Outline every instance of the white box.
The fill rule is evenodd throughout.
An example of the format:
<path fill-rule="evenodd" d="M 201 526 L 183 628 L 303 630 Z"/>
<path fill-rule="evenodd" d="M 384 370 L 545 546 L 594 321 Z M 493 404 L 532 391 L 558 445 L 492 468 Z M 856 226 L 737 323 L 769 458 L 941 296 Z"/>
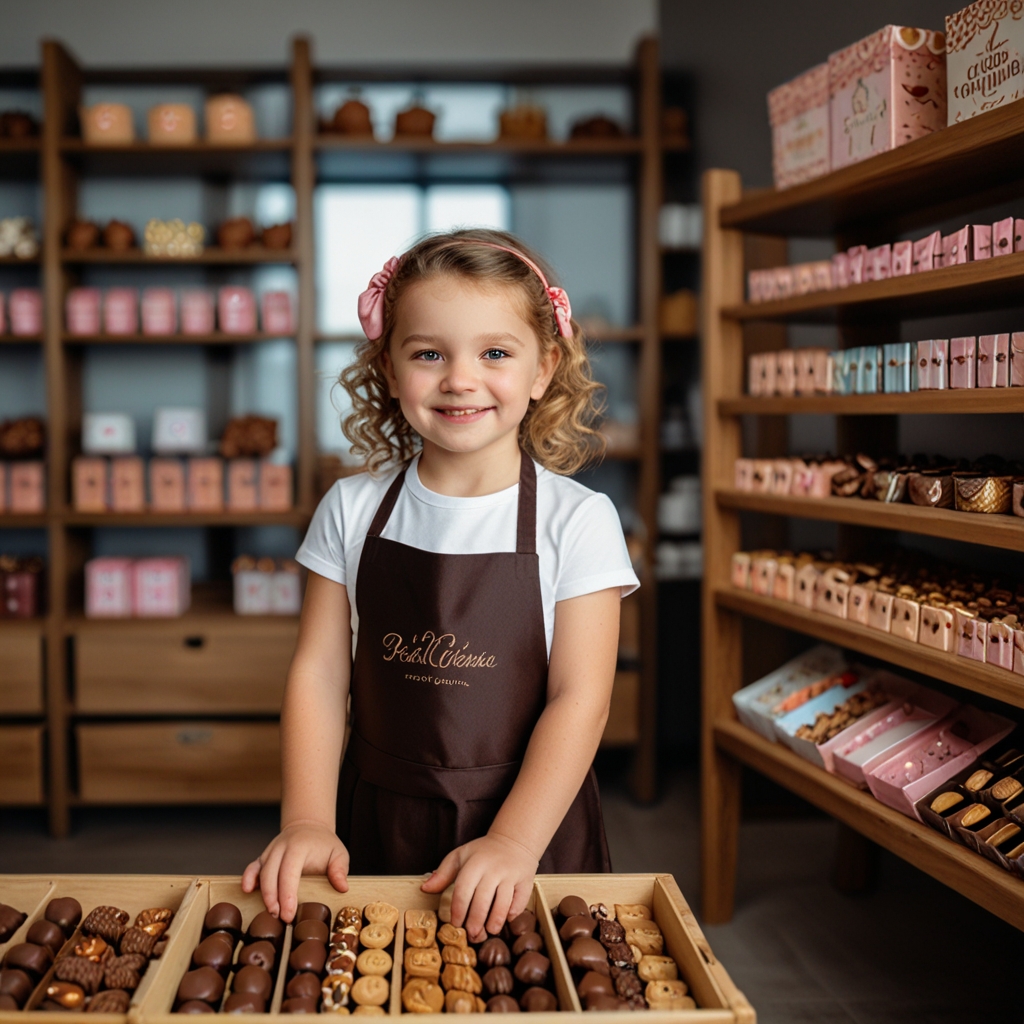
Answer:
<path fill-rule="evenodd" d="M 154 414 L 152 445 L 153 451 L 162 454 L 201 454 L 205 449 L 207 440 L 206 419 L 204 410 L 196 408 L 157 408 Z"/>
<path fill-rule="evenodd" d="M 87 413 L 83 416 L 82 439 L 82 446 L 85 453 L 92 455 L 134 454 L 136 450 L 136 437 L 134 420 L 128 415 L 112 413 Z"/>

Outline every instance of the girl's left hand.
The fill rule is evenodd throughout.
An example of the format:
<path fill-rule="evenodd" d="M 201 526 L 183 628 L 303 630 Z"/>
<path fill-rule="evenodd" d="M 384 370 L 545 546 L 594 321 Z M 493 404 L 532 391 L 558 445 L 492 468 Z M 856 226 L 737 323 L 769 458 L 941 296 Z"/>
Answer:
<path fill-rule="evenodd" d="M 424 892 L 439 893 L 455 881 L 451 910 L 451 923 L 457 927 L 465 926 L 471 942 L 483 941 L 487 933 L 497 934 L 506 922 L 524 911 L 530 895 L 539 860 L 528 848 L 508 837 L 493 833 L 488 834 L 451 851 L 421 887 Z"/>

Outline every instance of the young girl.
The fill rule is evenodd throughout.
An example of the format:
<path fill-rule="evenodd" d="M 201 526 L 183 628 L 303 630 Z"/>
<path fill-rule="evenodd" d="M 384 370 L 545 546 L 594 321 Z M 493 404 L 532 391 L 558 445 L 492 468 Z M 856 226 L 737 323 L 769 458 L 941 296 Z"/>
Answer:
<path fill-rule="evenodd" d="M 366 339 L 341 379 L 354 404 L 344 430 L 370 472 L 339 481 L 321 501 L 297 557 L 310 571 L 296 651 L 289 674 L 282 713 L 283 790 L 281 831 L 243 875 L 247 892 L 260 883 L 267 909 L 291 921 L 301 873 L 325 873 L 337 890 L 346 891 L 348 874 L 429 874 L 422 890 L 438 894 L 454 881 L 452 920 L 477 938 L 524 910 L 535 873 L 610 871 L 593 760 L 607 717 L 617 654 L 620 598 L 638 586 L 611 500 L 566 477 L 587 463 L 599 441 L 591 426 L 598 387 L 590 377 L 584 339 L 563 289 L 551 287 L 539 260 L 519 240 L 499 231 L 463 230 L 428 238 L 385 265 L 358 302 Z M 351 733 L 341 760 L 350 695 Z"/>

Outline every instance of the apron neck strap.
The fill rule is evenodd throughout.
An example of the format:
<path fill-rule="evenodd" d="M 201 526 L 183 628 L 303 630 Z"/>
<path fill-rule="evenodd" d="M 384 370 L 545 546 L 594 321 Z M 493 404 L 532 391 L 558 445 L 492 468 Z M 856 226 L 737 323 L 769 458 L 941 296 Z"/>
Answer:
<path fill-rule="evenodd" d="M 521 467 L 519 484 L 516 553 L 521 554 L 536 554 L 536 470 L 532 459 L 525 451 L 521 451 Z M 388 489 L 375 514 L 367 533 L 367 537 L 379 537 L 388 522 L 403 486 L 408 466 L 407 464 L 398 474 Z"/>

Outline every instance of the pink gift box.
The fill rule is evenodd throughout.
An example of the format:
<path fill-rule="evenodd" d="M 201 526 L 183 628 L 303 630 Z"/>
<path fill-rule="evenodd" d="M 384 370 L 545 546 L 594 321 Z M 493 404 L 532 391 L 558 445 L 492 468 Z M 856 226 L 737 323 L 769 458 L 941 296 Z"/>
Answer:
<path fill-rule="evenodd" d="M 917 342 L 918 390 L 941 390 L 949 387 L 949 341 L 944 338 Z"/>
<path fill-rule="evenodd" d="M 949 267 L 966 263 L 970 261 L 972 245 L 971 238 L 971 229 L 968 225 L 942 239 L 942 267 Z"/>
<path fill-rule="evenodd" d="M 820 571 L 812 564 L 807 564 L 797 571 L 796 576 L 794 603 L 809 610 L 813 609 L 818 581 L 821 575 Z"/>
<path fill-rule="evenodd" d="M 218 290 L 218 314 L 220 329 L 224 334 L 251 334 L 256 332 L 256 303 L 251 289 L 239 286 L 224 286 Z"/>
<path fill-rule="evenodd" d="M 796 295 L 804 295 L 809 294 L 815 290 L 814 274 L 813 269 L 811 264 L 804 263 L 796 265 L 793 269 L 794 275 L 794 290 Z"/>
<path fill-rule="evenodd" d="M 978 338 L 977 359 L 977 387 L 1009 387 L 1010 361 L 1009 357 L 1010 345 L 1010 334 L 982 335 Z"/>
<path fill-rule="evenodd" d="M 14 513 L 42 513 L 45 509 L 44 465 L 40 460 L 9 463 L 10 501 L 10 511 Z"/>
<path fill-rule="evenodd" d="M 747 492 L 753 491 L 753 484 L 754 462 L 750 459 L 740 458 L 735 461 L 734 472 L 734 485 L 736 490 Z"/>
<path fill-rule="evenodd" d="M 929 271 L 941 264 L 942 248 L 942 237 L 940 232 L 936 231 L 912 243 L 913 261 L 912 272 L 916 273 Z"/>
<path fill-rule="evenodd" d="M 141 617 L 178 617 L 186 611 L 190 603 L 190 571 L 187 559 L 179 557 L 138 559 L 132 566 L 132 602 L 134 615 Z"/>
<path fill-rule="evenodd" d="M 1010 341 L 1010 384 L 1017 387 L 1024 386 L 1024 333 L 1012 333 Z"/>
<path fill-rule="evenodd" d="M 775 291 L 775 299 L 781 299 L 788 298 L 795 294 L 796 286 L 796 277 L 793 268 L 786 266 L 774 269 Z"/>
<path fill-rule="evenodd" d="M 132 560 L 127 558 L 95 558 L 85 564 L 85 612 L 87 617 L 130 617 L 132 613 Z"/>
<path fill-rule="evenodd" d="M 770 396 L 777 394 L 778 376 L 778 358 L 776 352 L 769 352 L 762 355 L 763 361 L 761 365 L 762 374 L 761 395 Z"/>
<path fill-rule="evenodd" d="M 853 247 L 848 250 L 848 278 L 851 285 L 863 283 L 865 280 L 865 271 L 868 258 L 868 251 L 866 246 L 861 245 Z"/>
<path fill-rule="evenodd" d="M 891 269 L 891 277 L 905 276 L 911 274 L 913 269 L 913 243 L 909 241 L 902 241 L 892 244 Z"/>
<path fill-rule="evenodd" d="M 148 288 L 143 291 L 141 309 L 143 334 L 157 336 L 172 335 L 177 332 L 177 313 L 175 292 L 168 288 Z"/>
<path fill-rule="evenodd" d="M 795 385 L 797 394 L 811 394 L 815 391 L 814 382 L 814 350 L 808 349 L 801 349 L 795 351 Z"/>
<path fill-rule="evenodd" d="M 954 613 L 956 622 L 956 654 L 962 657 L 981 662 L 986 662 L 986 622 L 960 609 L 956 609 Z"/>
<path fill-rule="evenodd" d="M 778 566 L 777 560 L 773 558 L 765 558 L 753 557 L 751 564 L 751 591 L 760 596 L 772 596 L 775 576 Z"/>
<path fill-rule="evenodd" d="M 78 457 L 73 460 L 72 471 L 72 484 L 73 506 L 77 512 L 105 512 L 108 508 L 108 461 L 103 458 Z"/>
<path fill-rule="evenodd" d="M 848 608 L 848 619 L 862 625 L 868 626 L 868 615 L 872 591 L 858 584 L 850 586 Z"/>
<path fill-rule="evenodd" d="M 843 252 L 832 255 L 832 288 L 846 288 L 850 283 L 850 259 L 847 253 Z"/>
<path fill-rule="evenodd" d="M 949 385 L 951 389 L 966 389 L 975 387 L 976 354 L 976 338 L 972 337 L 950 338 L 949 353 Z"/>
<path fill-rule="evenodd" d="M 988 622 L 986 633 L 986 662 L 1009 671 L 1013 671 L 1014 655 L 1014 630 L 1010 625 L 1000 622 Z"/>
<path fill-rule="evenodd" d="M 772 129 L 773 176 L 776 189 L 784 189 L 827 173 L 830 169 L 829 120 L 829 80 L 827 63 L 822 63 L 768 93 L 767 99 L 770 125 Z"/>
<path fill-rule="evenodd" d="M 879 631 L 889 633 L 891 629 L 894 600 L 894 595 L 880 591 L 874 591 L 869 601 L 868 616 L 868 626 Z"/>
<path fill-rule="evenodd" d="M 777 278 L 774 269 L 770 269 L 760 271 L 760 283 L 761 301 L 771 301 L 778 298 L 778 291 Z"/>
<path fill-rule="evenodd" d="M 294 321 L 291 294 L 286 291 L 269 291 L 264 293 L 261 298 L 261 310 L 262 328 L 265 333 L 282 334 L 291 334 L 294 330 Z"/>
<path fill-rule="evenodd" d="M 812 480 L 807 496 L 815 498 L 824 498 L 831 496 L 832 482 L 832 477 L 838 472 L 846 467 L 846 463 L 839 461 L 830 461 L 811 466 Z"/>
<path fill-rule="evenodd" d="M 145 509 L 144 463 L 142 459 L 136 456 L 124 456 L 111 459 L 111 508 L 117 512 L 139 512 Z"/>
<path fill-rule="evenodd" d="M 813 262 L 810 266 L 812 270 L 814 291 L 827 291 L 832 289 L 832 266 L 830 260 L 822 260 Z"/>
<path fill-rule="evenodd" d="M 1024 219 L 1014 219 L 1014 252 L 1024 252 Z"/>
<path fill-rule="evenodd" d="M 89 336 L 101 334 L 101 292 L 95 288 L 73 288 L 68 291 L 65 302 L 67 329 L 69 334 L 77 336 Z"/>
<path fill-rule="evenodd" d="M 868 264 L 870 268 L 871 280 L 878 281 L 888 279 L 891 275 L 892 245 L 886 244 L 870 249 L 868 255 Z"/>
<path fill-rule="evenodd" d="M 9 316 L 11 333 L 16 336 L 37 336 L 42 334 L 43 327 L 42 320 L 42 298 L 41 293 L 38 289 L 28 288 L 18 288 L 11 292 L 9 298 Z"/>
<path fill-rule="evenodd" d="M 187 483 L 188 507 L 190 511 L 223 511 L 224 499 L 223 461 L 216 457 L 205 458 L 201 457 L 193 457 L 188 460 L 188 479 Z"/>
<path fill-rule="evenodd" d="M 105 293 L 103 303 L 104 332 L 111 335 L 129 335 L 138 333 L 138 295 L 135 289 L 125 288 L 111 288 Z"/>
<path fill-rule="evenodd" d="M 255 459 L 239 458 L 228 460 L 227 487 L 227 508 L 233 511 L 254 511 L 258 506 L 257 477 L 256 463 Z"/>
<path fill-rule="evenodd" d="M 774 465 L 772 460 L 754 460 L 754 464 L 752 480 L 752 491 L 755 493 L 770 493 L 771 486 L 773 478 Z"/>
<path fill-rule="evenodd" d="M 956 636 L 955 631 L 955 616 L 952 610 L 924 604 L 921 609 L 921 618 L 918 642 L 924 646 L 947 652 L 954 652 Z"/>
<path fill-rule="evenodd" d="M 777 568 L 771 596 L 776 599 L 792 603 L 795 598 L 795 582 L 796 570 L 793 563 L 779 563 Z"/>
<path fill-rule="evenodd" d="M 889 632 L 894 636 L 916 643 L 918 641 L 920 624 L 921 606 L 917 601 L 907 598 L 895 597 L 893 601 L 892 618 Z"/>
<path fill-rule="evenodd" d="M 214 308 L 213 297 L 207 289 L 184 289 L 180 295 L 181 329 L 182 333 L 188 335 L 205 335 L 214 333 L 215 327 Z"/>
<path fill-rule="evenodd" d="M 733 586 L 739 589 L 749 589 L 750 581 L 751 558 L 749 554 L 744 552 L 733 553 L 731 560 L 730 577 Z"/>
<path fill-rule="evenodd" d="M 152 458 L 149 465 L 150 501 L 152 511 L 169 512 L 183 512 L 186 507 L 185 473 L 182 461 L 174 458 Z"/>
<path fill-rule="evenodd" d="M 793 475 L 793 461 L 788 459 L 778 459 L 773 462 L 771 493 L 779 495 L 788 495 L 791 491 Z"/>
<path fill-rule="evenodd" d="M 1014 227 L 1014 218 L 1008 217 L 993 224 L 991 228 L 991 251 L 993 256 L 1000 256 L 1012 254 L 1015 250 Z"/>
<path fill-rule="evenodd" d="M 818 393 L 828 393 L 832 392 L 833 372 L 833 358 L 826 349 L 815 349 L 813 363 L 813 380 L 814 390 Z"/>
<path fill-rule="evenodd" d="M 990 258 L 993 254 L 993 243 L 992 226 L 988 225 L 972 225 L 971 232 L 971 249 L 970 260 L 981 260 Z"/>
<path fill-rule="evenodd" d="M 286 511 L 292 507 L 292 466 L 273 463 L 264 460 L 260 462 L 259 475 L 259 507 L 271 511 Z"/>
<path fill-rule="evenodd" d="M 793 396 L 796 391 L 796 381 L 795 352 L 790 349 L 784 349 L 777 353 L 777 365 L 778 375 L 776 383 L 776 392 L 783 396 Z"/>

